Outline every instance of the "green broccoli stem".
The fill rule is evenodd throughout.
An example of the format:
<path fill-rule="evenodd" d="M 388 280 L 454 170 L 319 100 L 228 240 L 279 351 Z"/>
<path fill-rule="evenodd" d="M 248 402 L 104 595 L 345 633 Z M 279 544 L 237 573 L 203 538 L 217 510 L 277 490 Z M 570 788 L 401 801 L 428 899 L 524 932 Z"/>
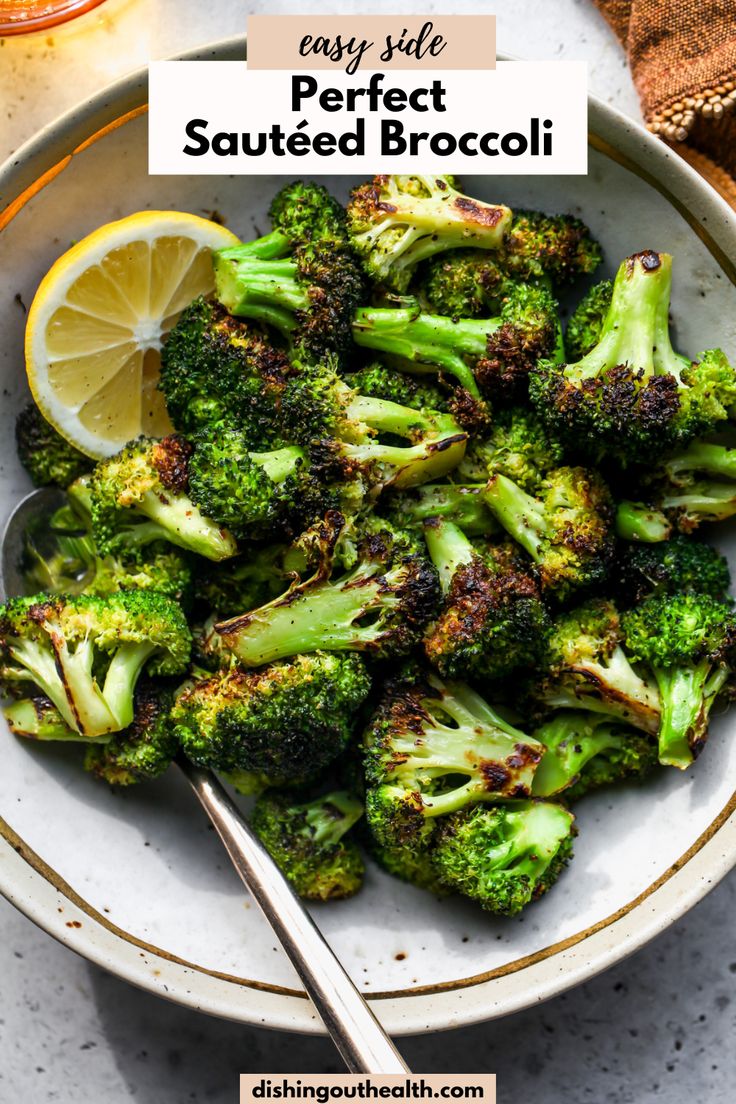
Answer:
<path fill-rule="evenodd" d="M 699 745 L 707 734 L 708 718 L 712 704 L 727 680 L 728 668 L 719 666 L 714 672 L 712 662 L 706 659 L 692 667 L 653 667 L 662 700 L 662 716 L 658 739 L 660 764 L 685 769 L 693 762 Z"/>
<path fill-rule="evenodd" d="M 12 702 L 3 708 L 5 719 L 13 734 L 38 741 L 75 742 L 102 744 L 109 742 L 110 734 L 99 737 L 84 737 L 65 722 L 57 710 L 31 699 L 23 699 Z"/>
<path fill-rule="evenodd" d="M 10 644 L 8 651 L 13 658 L 32 674 L 33 681 L 57 709 L 66 723 L 82 735 L 86 735 L 71 699 L 67 683 L 62 676 L 55 656 L 48 648 L 33 640 L 18 640 Z M 105 731 L 104 725 L 110 718 L 104 703 L 97 702 L 93 693 L 89 703 L 90 708 L 96 704 L 100 706 L 103 726 L 101 731 Z M 87 645 L 87 652 L 91 657 L 91 645 Z"/>
<path fill-rule="evenodd" d="M 549 797 L 565 789 L 575 781 L 585 766 L 593 759 L 605 751 L 618 749 L 622 742 L 621 729 L 610 723 L 602 716 L 593 720 L 584 714 L 567 711 L 560 714 L 537 731 L 536 735 L 547 748 L 534 776 L 532 791 L 534 797 Z"/>
<path fill-rule="evenodd" d="M 273 483 L 277 484 L 281 483 L 294 473 L 305 459 L 304 451 L 297 446 L 289 446 L 274 451 L 262 453 L 249 453 L 250 459 L 264 470 L 266 474 Z"/>
<path fill-rule="evenodd" d="M 203 515 L 187 496 L 168 491 L 165 498 L 152 491 L 147 491 L 135 505 L 134 509 L 156 523 L 156 530 L 149 528 L 145 534 L 130 534 L 134 543 L 147 543 L 156 539 L 164 539 L 180 547 L 212 560 L 222 560 L 235 555 L 237 548 L 234 538 L 225 530 Z"/>
<path fill-rule="evenodd" d="M 662 511 L 643 504 L 626 500 L 619 503 L 616 510 L 615 525 L 616 535 L 622 539 L 635 542 L 654 543 L 668 540 L 672 533 L 672 526 L 667 517 Z"/>
<path fill-rule="evenodd" d="M 377 432 L 389 433 L 408 438 L 436 430 L 438 423 L 449 422 L 448 416 L 426 411 L 420 411 L 392 401 L 358 394 L 347 403 L 344 416 L 349 420 L 364 424 Z"/>
<path fill-rule="evenodd" d="M 697 482 L 677 493 L 673 492 L 663 495 L 661 503 L 664 509 L 673 511 L 695 521 L 724 521 L 736 514 L 736 486 L 723 483 Z"/>
<path fill-rule="evenodd" d="M 309 309 L 310 303 L 308 291 L 300 279 L 298 263 L 290 258 L 291 247 L 286 236 L 277 231 L 255 242 L 218 251 L 213 255 L 217 298 L 231 315 L 248 317 L 271 325 L 288 337 L 298 324 L 294 312 Z"/>
<path fill-rule="evenodd" d="M 489 481 L 483 493 L 483 499 L 503 527 L 527 552 L 535 562 L 540 563 L 543 557 L 543 543 L 548 531 L 548 520 L 542 504 L 505 476 L 496 474 Z"/>
<path fill-rule="evenodd" d="M 356 344 L 396 356 L 409 363 L 434 366 L 453 375 L 472 396 L 478 398 L 480 393 L 472 371 L 461 353 L 475 360 L 486 356 L 488 339 L 501 325 L 501 319 L 463 319 L 456 321 L 443 316 L 422 313 L 413 308 L 365 308 L 357 310 L 353 322 L 353 336 Z"/>
<path fill-rule="evenodd" d="M 664 465 L 667 474 L 674 483 L 678 483 L 678 477 L 685 473 L 687 477 L 692 473 L 699 473 L 729 480 L 736 481 L 736 448 L 704 442 L 696 442 L 683 451 L 667 458 Z"/>
<path fill-rule="evenodd" d="M 338 452 L 348 460 L 367 467 L 377 466 L 383 472 L 378 484 L 382 487 L 390 486 L 399 489 L 408 489 L 444 476 L 456 468 L 463 458 L 467 441 L 467 434 L 458 431 L 452 419 L 447 419 L 453 427 L 445 436 L 431 436 L 412 446 L 393 446 L 375 442 L 359 445 L 339 442 L 337 446 Z"/>
<path fill-rule="evenodd" d="M 405 524 L 407 520 L 421 522 L 434 518 L 441 518 L 456 524 L 469 536 L 493 535 L 499 531 L 498 523 L 484 502 L 482 495 L 485 489 L 485 483 L 472 484 L 425 484 L 409 495 L 399 497 L 395 502 L 394 515 L 397 520 Z"/>
<path fill-rule="evenodd" d="M 134 693 L 137 680 L 148 659 L 157 651 L 157 646 L 149 642 L 122 644 L 115 652 L 109 664 L 104 683 L 103 695 L 117 726 L 118 731 L 128 727 L 134 721 Z"/>
<path fill-rule="evenodd" d="M 458 526 L 450 521 L 434 518 L 425 523 L 424 534 L 430 557 L 438 573 L 443 594 L 447 594 L 458 569 L 472 562 L 476 554 L 471 542 Z"/>
<path fill-rule="evenodd" d="M 363 815 L 363 804 L 346 791 L 334 791 L 302 807 L 312 840 L 317 846 L 335 847 L 345 835 Z"/>
<path fill-rule="evenodd" d="M 671 288 L 671 257 L 667 254 L 658 254 L 648 251 L 626 259 L 619 268 L 614 282 L 612 298 L 597 345 L 578 362 L 566 368 L 565 376 L 574 381 L 592 380 L 615 365 L 626 365 L 640 373 L 644 381 L 657 374 L 671 374 L 679 381 L 682 370 L 690 367 L 690 360 L 675 353 L 670 340 L 668 319 Z"/>
<path fill-rule="evenodd" d="M 377 568 L 362 566 L 336 583 L 310 580 L 293 588 L 257 610 L 215 625 L 215 629 L 222 637 L 224 643 L 247 667 L 257 667 L 283 657 L 322 650 L 337 651 L 369 649 L 380 636 L 382 625 L 380 613 L 389 609 L 398 601 L 387 586 L 390 575 L 381 575 Z M 368 613 L 378 613 L 378 618 L 361 625 L 361 620 Z"/>

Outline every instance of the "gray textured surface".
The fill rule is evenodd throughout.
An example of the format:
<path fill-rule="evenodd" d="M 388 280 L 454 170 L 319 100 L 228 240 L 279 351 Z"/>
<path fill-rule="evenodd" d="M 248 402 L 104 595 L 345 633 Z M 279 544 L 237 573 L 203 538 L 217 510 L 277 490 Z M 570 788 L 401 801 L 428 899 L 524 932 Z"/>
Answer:
<path fill-rule="evenodd" d="M 561 998 L 502 1021 L 437 1036 L 401 1041 L 402 1050 L 415 1070 L 498 1073 L 500 1104 L 533 1098 L 541 1104 L 645 1104 L 662 1099 L 678 1104 L 697 1099 L 713 1104 L 732 1101 L 736 1072 L 736 1053 L 733 1048 L 736 953 L 732 919 L 736 906 L 736 879 L 730 878 L 668 933 L 627 962 Z M 0 1101 L 118 1104 L 130 1100 L 159 1104 L 193 1101 L 226 1104 L 237 1099 L 237 1074 L 242 1071 L 326 1071 L 340 1068 L 329 1042 L 241 1028 L 166 1004 L 92 967 L 49 938 L 0 900 Z M 47 36 L 6 41 L 0 50 L 1 157 L 15 148 L 53 116 L 117 76 L 147 61 L 243 30 L 245 4 L 217 0 L 110 0 L 96 13 Z M 526 57 L 583 58 L 590 63 L 590 89 L 623 110 L 638 116 L 638 107 L 621 51 L 588 0 L 497 0 L 489 4 L 375 2 L 370 5 L 345 1 L 339 5 L 249 3 L 248 10 L 412 11 L 496 11 L 499 49 Z"/>

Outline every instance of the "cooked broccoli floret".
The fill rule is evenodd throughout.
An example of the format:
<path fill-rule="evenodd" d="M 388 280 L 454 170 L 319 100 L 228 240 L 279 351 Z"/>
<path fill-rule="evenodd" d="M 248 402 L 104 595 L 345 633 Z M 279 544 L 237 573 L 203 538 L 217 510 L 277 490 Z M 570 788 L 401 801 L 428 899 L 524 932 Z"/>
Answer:
<path fill-rule="evenodd" d="M 422 525 L 424 521 L 434 518 L 440 518 L 454 523 L 469 536 L 487 536 L 496 534 L 502 530 L 483 499 L 486 482 L 467 484 L 426 484 L 418 488 L 392 495 L 387 504 L 389 518 L 398 525 L 411 526 Z"/>
<path fill-rule="evenodd" d="M 17 454 L 36 487 L 56 485 L 65 488 L 76 479 L 91 470 L 93 462 L 58 433 L 46 420 L 34 402 L 29 402 L 16 418 L 15 429 Z"/>
<path fill-rule="evenodd" d="M 560 712 L 535 731 L 535 737 L 547 748 L 534 777 L 532 792 L 535 797 L 549 797 L 564 791 L 565 800 L 574 800 L 600 786 L 647 774 L 657 766 L 657 742 L 603 714 L 566 710 Z"/>
<path fill-rule="evenodd" d="M 327 364 L 304 371 L 287 386 L 282 405 L 282 416 L 285 427 L 296 442 L 309 448 L 314 476 L 322 480 L 342 481 L 379 489 L 387 486 L 406 487 L 442 477 L 458 465 L 464 454 L 467 436 L 451 415 L 429 409 L 417 409 L 379 398 L 363 395 L 348 387 Z"/>
<path fill-rule="evenodd" d="M 530 393 L 534 404 L 556 434 L 597 456 L 610 455 L 624 463 L 645 462 L 679 443 L 685 443 L 728 418 L 736 403 L 736 374 L 720 350 L 708 350 L 696 362 L 675 352 L 671 344 L 668 319 L 671 281 L 671 256 L 647 251 L 624 260 L 616 276 L 611 302 L 597 345 L 578 361 L 564 365 L 543 361 L 531 370 Z"/>
<path fill-rule="evenodd" d="M 653 735 L 657 733 L 660 721 L 660 701 L 655 681 L 639 672 L 632 666 L 633 658 L 624 648 L 624 634 L 619 614 L 613 602 L 601 599 L 594 599 L 555 618 L 549 649 L 550 657 L 548 675 L 534 687 L 534 695 L 547 708 L 579 709 L 604 713 Z"/>
<path fill-rule="evenodd" d="M 588 354 L 598 343 L 601 337 L 605 320 L 609 310 L 613 293 L 613 281 L 607 280 L 593 286 L 580 302 L 568 322 L 565 332 L 564 342 L 568 362 L 573 363 Z"/>
<path fill-rule="evenodd" d="M 552 355 L 557 337 L 556 303 L 546 288 L 519 284 L 505 300 L 499 314 L 490 318 L 458 318 L 421 312 L 417 306 L 393 308 L 383 307 L 361 307 L 355 314 L 353 333 L 356 344 L 389 354 L 415 372 L 438 372 L 453 376 L 464 390 L 477 399 L 481 392 L 510 394 L 525 386 L 529 371 L 538 359 Z"/>
<path fill-rule="evenodd" d="M 445 413 L 449 410 L 448 396 L 437 386 L 430 381 L 412 376 L 380 362 L 375 361 L 347 376 L 346 381 L 355 392 L 365 396 L 386 400 L 417 410 L 430 409 Z"/>
<path fill-rule="evenodd" d="M 230 316 L 220 305 L 200 297 L 186 308 L 169 334 L 162 352 L 160 384 L 172 422 L 180 432 L 190 434 L 216 423 L 232 424 L 248 435 L 248 446 L 253 449 L 275 448 L 281 444 L 278 427 L 278 405 L 286 379 L 292 371 L 286 355 L 272 347 L 257 330 Z"/>
<path fill-rule="evenodd" d="M 736 515 L 736 448 L 698 440 L 686 448 L 667 457 L 645 475 L 640 486 L 644 502 L 624 501 L 618 505 L 616 524 L 619 536 L 651 542 L 667 539 L 673 527 L 684 533 L 692 533 L 701 523 L 722 521 Z"/>
<path fill-rule="evenodd" d="M 733 648 L 736 641 L 736 619 L 728 605 L 706 594 L 691 593 L 650 597 L 623 616 L 626 647 L 633 659 L 647 664 L 654 674 L 661 699 L 662 714 L 658 737 L 660 763 L 686 769 L 701 751 L 707 738 L 709 714 L 713 704 L 731 676 Z"/>
<path fill-rule="evenodd" d="M 389 535 L 374 534 L 360 544 L 357 565 L 343 575 L 333 576 L 336 545 L 346 522 L 342 515 L 331 510 L 316 531 L 316 542 L 320 547 L 319 562 L 313 574 L 302 582 L 294 582 L 286 593 L 263 606 L 216 625 L 226 645 L 245 666 L 253 667 L 299 653 L 317 651 L 365 651 L 380 659 L 406 654 L 421 638 L 423 629 L 436 611 L 439 587 L 436 572 L 429 561 L 397 544 Z"/>
<path fill-rule="evenodd" d="M 196 764 L 229 773 L 238 772 L 241 790 L 244 779 L 251 782 L 251 793 L 266 786 L 306 781 L 318 774 L 344 750 L 351 736 L 358 710 L 370 691 L 370 679 L 360 656 L 319 653 L 295 656 L 287 662 L 275 663 L 252 672 L 233 667 L 184 688 L 171 711 L 176 735 L 186 755 Z"/>
<path fill-rule="evenodd" d="M 636 606 L 651 594 L 701 593 L 723 599 L 729 590 L 730 574 L 727 559 L 709 545 L 685 536 L 678 535 L 669 540 L 654 544 L 628 544 L 619 549 L 613 573 L 618 594 L 625 605 Z"/>
<path fill-rule="evenodd" d="M 134 718 L 132 724 L 124 731 L 114 735 L 108 742 L 87 747 L 84 764 L 85 769 L 110 785 L 125 786 L 156 778 L 166 771 L 176 753 L 178 747 L 170 717 L 170 712 L 173 699 L 173 690 L 165 684 L 142 680 L 136 688 L 134 703 Z"/>
<path fill-rule="evenodd" d="M 361 258 L 366 271 L 373 281 L 405 293 L 417 264 L 435 254 L 459 247 L 499 250 L 511 220 L 511 212 L 507 207 L 481 202 L 459 192 L 453 179 L 448 176 L 419 176 L 381 175 L 353 190 L 347 210 L 349 228 L 354 247 Z"/>
<path fill-rule="evenodd" d="M 496 312 L 510 289 L 509 280 L 532 281 L 549 277 L 556 283 L 565 283 L 579 275 L 592 273 L 600 261 L 600 248 L 581 221 L 567 216 L 546 216 L 540 212 L 518 211 L 513 214 L 511 225 L 501 248 L 493 252 L 485 250 L 459 250 L 445 253 L 428 261 L 417 274 L 416 287 L 431 311 L 453 317 L 480 317 Z"/>
<path fill-rule="evenodd" d="M 363 298 L 364 283 L 360 267 L 349 243 L 344 211 L 322 186 L 299 183 L 283 188 L 272 204 L 271 213 L 275 229 L 263 238 L 214 252 L 214 263 L 217 298 L 230 313 L 272 326 L 302 355 L 319 358 L 330 353 L 342 355 L 349 351 L 351 344 L 350 322 L 354 311 Z"/>
<path fill-rule="evenodd" d="M 543 588 L 563 601 L 574 591 L 596 585 L 605 579 L 612 551 L 611 525 L 612 505 L 608 490 L 598 473 L 578 467 L 561 467 L 551 470 L 540 482 L 535 496 L 530 495 L 505 475 L 493 475 L 484 493 L 486 503 L 509 534 L 529 555 L 538 567 Z"/>
<path fill-rule="evenodd" d="M 561 443 L 552 437 L 539 416 L 527 407 L 514 406 L 501 409 L 495 414 L 491 431 L 487 436 L 471 438 L 466 449 L 466 453 L 457 470 L 457 477 L 472 483 L 486 482 L 490 476 L 497 474 L 505 476 L 529 493 L 534 493 L 543 477 L 552 469 L 563 464 L 563 449 Z"/>
<path fill-rule="evenodd" d="M 68 503 L 53 514 L 51 519 L 39 518 L 39 523 L 26 531 L 23 561 L 24 577 L 27 593 L 77 594 L 81 593 L 102 595 L 124 590 L 152 589 L 167 595 L 186 607 L 190 604 L 192 595 L 192 567 L 185 554 L 162 540 L 145 546 L 120 547 L 116 554 L 99 555 L 92 533 L 88 477 L 81 477 L 68 490 Z"/>
<path fill-rule="evenodd" d="M 299 803 L 289 794 L 269 792 L 256 800 L 251 819 L 252 827 L 299 896 L 305 899 L 324 901 L 346 898 L 355 895 L 363 884 L 364 863 L 358 846 L 348 833 L 363 814 L 362 803 L 346 791 L 336 791 L 304 803 Z"/>
<path fill-rule="evenodd" d="M 550 889 L 572 856 L 572 843 L 574 832 L 574 815 L 562 806 L 549 802 L 519 801 L 493 807 L 477 807 L 455 814 L 440 825 L 433 851 L 433 863 L 443 881 L 454 890 L 480 903 L 483 909 L 511 917 Z"/>
<path fill-rule="evenodd" d="M 371 792 L 369 826 L 381 846 L 407 846 L 413 838 L 421 844 L 426 820 L 441 817 L 477 802 L 530 795 L 533 776 L 543 751 L 540 744 L 507 722 L 479 695 L 464 683 L 445 683 L 434 675 L 389 683 L 364 736 L 366 782 Z"/>
<path fill-rule="evenodd" d="M 439 897 L 447 895 L 449 891 L 439 878 L 432 861 L 432 843 L 435 836 L 438 822 L 433 818 L 394 817 L 383 788 L 379 787 L 367 791 L 365 798 L 366 826 L 368 830 L 366 843 L 373 858 L 389 874 L 413 885 L 431 892 Z"/>
<path fill-rule="evenodd" d="M 142 437 L 128 445 L 116 455 L 99 463 L 93 473 L 90 486 L 91 498 L 90 505 L 95 542 L 102 555 L 138 544 L 147 544 L 155 540 L 164 540 L 212 560 L 222 560 L 236 554 L 237 546 L 233 536 L 216 522 L 202 514 L 187 493 L 191 447 L 183 438 L 173 436 L 158 440 Z"/>
<path fill-rule="evenodd" d="M 54 703 L 66 723 L 83 737 L 94 737 L 123 730 L 132 724 L 134 689 L 144 667 L 150 675 L 175 675 L 184 673 L 190 656 L 191 635 L 181 608 L 170 599 L 154 591 L 126 591 L 101 597 L 82 595 L 75 597 L 45 595 L 13 599 L 0 608 L 0 684 L 12 688 L 31 682 Z"/>
<path fill-rule="evenodd" d="M 256 539 L 289 534 L 306 527 L 329 508 L 340 505 L 339 495 L 311 473 L 304 451 L 299 446 L 289 446 L 270 452 L 251 452 L 247 446 L 247 436 L 239 430 L 215 425 L 198 433 L 193 440 L 194 452 L 189 463 L 189 495 L 204 515 L 225 527 L 238 538 Z"/>
<path fill-rule="evenodd" d="M 500 679 L 519 669 L 529 669 L 538 665 L 544 654 L 550 627 L 549 617 L 541 600 L 538 583 L 524 567 L 501 549 L 478 550 L 453 522 L 435 518 L 425 524 L 425 535 L 430 556 L 438 573 L 444 597 L 439 615 L 425 633 L 424 646 L 426 657 L 445 677 Z"/>

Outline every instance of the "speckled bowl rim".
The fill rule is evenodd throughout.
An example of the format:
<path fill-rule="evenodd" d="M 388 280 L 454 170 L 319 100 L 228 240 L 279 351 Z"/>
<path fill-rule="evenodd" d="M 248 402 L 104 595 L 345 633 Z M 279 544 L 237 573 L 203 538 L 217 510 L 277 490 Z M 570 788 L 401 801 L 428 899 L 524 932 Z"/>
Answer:
<path fill-rule="evenodd" d="M 449 1029 L 510 1014 L 555 995 L 603 971 L 644 945 L 689 910 L 736 864 L 736 791 L 708 828 L 680 858 L 647 889 L 610 916 L 572 937 L 497 969 L 471 977 L 367 997 L 388 1030 L 398 1035 Z M 54 871 L 0 817 L 0 892 L 40 927 L 85 958 L 140 987 L 177 1003 L 231 1020 L 285 1030 L 325 1033 L 304 992 L 222 974 L 180 959 L 123 931 L 90 905 Z M 591 96 L 589 100 L 590 146 L 636 174 L 663 195 L 702 240 L 729 279 L 736 285 L 736 214 L 690 166 L 638 124 Z M 0 231 L 31 198 L 66 167 L 73 156 L 146 110 L 147 69 L 131 73 L 45 127 L 0 167 Z M 240 36 L 181 55 L 188 59 L 240 60 L 246 56 L 246 36 Z"/>

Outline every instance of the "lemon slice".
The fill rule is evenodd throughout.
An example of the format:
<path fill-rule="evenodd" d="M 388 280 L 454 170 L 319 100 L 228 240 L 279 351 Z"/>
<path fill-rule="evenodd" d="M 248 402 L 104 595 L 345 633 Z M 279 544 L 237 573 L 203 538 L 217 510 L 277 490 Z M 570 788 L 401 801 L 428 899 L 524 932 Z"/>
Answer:
<path fill-rule="evenodd" d="M 46 418 L 68 440 L 93 459 L 108 456 L 139 435 L 163 436 L 172 429 L 161 393 L 157 390 L 162 340 L 185 307 L 196 297 L 214 290 L 211 251 L 238 244 L 234 234 L 214 222 L 185 213 L 145 211 L 105 225 L 77 243 L 54 264 L 39 286 L 28 316 L 25 348 L 27 373 L 32 394 Z"/>

